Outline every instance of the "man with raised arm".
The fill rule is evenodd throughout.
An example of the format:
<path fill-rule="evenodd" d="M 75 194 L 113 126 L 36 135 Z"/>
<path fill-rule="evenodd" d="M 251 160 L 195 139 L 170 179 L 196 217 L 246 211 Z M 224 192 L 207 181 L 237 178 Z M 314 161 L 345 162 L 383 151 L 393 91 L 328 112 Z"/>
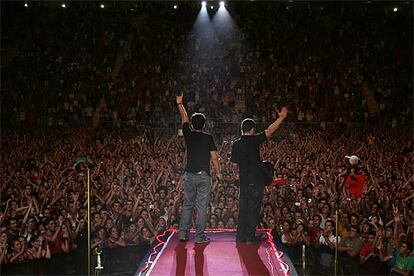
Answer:
<path fill-rule="evenodd" d="M 231 155 L 231 162 L 238 164 L 239 168 L 239 203 L 238 222 L 236 240 L 237 243 L 245 242 L 250 243 L 258 243 L 259 241 L 255 234 L 256 227 L 259 221 L 259 214 L 262 202 L 265 184 L 262 163 L 260 155 L 260 145 L 273 135 L 287 116 L 288 112 L 288 108 L 284 107 L 278 112 L 279 116 L 265 131 L 256 134 L 256 124 L 254 120 L 250 118 L 244 119 L 241 124 L 241 137 L 233 143 Z"/>
<path fill-rule="evenodd" d="M 210 160 L 212 161 L 215 172 L 218 179 L 222 178 L 220 165 L 216 147 L 212 135 L 203 131 L 206 119 L 203 113 L 194 113 L 191 117 L 191 127 L 186 110 L 183 104 L 183 94 L 176 97 L 177 107 L 183 123 L 183 134 L 187 150 L 187 162 L 185 170 L 184 187 L 184 195 L 183 210 L 180 222 L 179 231 L 179 241 L 187 241 L 193 207 L 196 205 L 196 243 L 208 243 L 211 239 L 204 233 L 207 216 L 207 210 L 211 186 Z"/>

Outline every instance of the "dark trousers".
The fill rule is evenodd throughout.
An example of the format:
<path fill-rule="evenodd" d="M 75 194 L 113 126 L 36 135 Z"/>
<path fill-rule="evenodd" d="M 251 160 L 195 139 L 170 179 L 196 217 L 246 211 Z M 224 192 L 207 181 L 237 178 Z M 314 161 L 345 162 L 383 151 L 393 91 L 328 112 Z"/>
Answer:
<path fill-rule="evenodd" d="M 259 222 L 259 215 L 263 199 L 264 185 L 257 185 L 253 186 L 247 185 L 246 186 L 240 186 L 239 203 L 238 220 L 237 233 L 236 237 L 237 241 L 251 241 L 255 239 L 255 234 L 256 228 Z"/>

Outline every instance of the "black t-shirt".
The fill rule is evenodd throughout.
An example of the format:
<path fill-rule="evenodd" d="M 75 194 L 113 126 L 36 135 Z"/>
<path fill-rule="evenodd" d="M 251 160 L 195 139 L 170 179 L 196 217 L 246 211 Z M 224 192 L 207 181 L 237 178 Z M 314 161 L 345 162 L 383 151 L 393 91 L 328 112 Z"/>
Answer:
<path fill-rule="evenodd" d="M 217 151 L 212 135 L 208 133 L 196 131 L 192 131 L 190 128 L 189 123 L 183 123 L 183 133 L 187 149 L 187 164 L 185 170 L 187 172 L 197 172 L 204 171 L 210 174 L 210 158 L 211 160 L 210 151 Z"/>
<path fill-rule="evenodd" d="M 261 161 L 260 154 L 260 145 L 267 140 L 265 132 L 258 133 L 260 134 L 250 136 L 248 135 L 243 135 L 233 143 L 231 155 L 231 162 L 239 164 L 240 186 L 252 184 L 260 184 L 255 182 L 257 182 L 258 170 L 260 170 L 259 166 Z"/>

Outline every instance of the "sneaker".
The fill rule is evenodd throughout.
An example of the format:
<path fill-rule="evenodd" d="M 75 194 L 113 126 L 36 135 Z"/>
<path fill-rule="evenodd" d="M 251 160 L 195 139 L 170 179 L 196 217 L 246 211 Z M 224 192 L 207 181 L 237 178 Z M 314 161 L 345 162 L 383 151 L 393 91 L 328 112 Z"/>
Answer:
<path fill-rule="evenodd" d="M 208 243 L 210 242 L 210 238 L 206 236 L 204 236 L 198 240 L 195 241 L 196 244 Z"/>

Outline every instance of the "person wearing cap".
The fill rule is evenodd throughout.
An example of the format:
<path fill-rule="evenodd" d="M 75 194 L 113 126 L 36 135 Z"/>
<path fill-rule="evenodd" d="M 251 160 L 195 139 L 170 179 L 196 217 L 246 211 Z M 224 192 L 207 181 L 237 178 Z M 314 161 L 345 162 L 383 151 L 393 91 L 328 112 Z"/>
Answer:
<path fill-rule="evenodd" d="M 193 208 L 196 204 L 196 238 L 195 243 L 208 243 L 210 240 L 204 232 L 207 218 L 207 210 L 211 186 L 210 161 L 212 161 L 215 172 L 218 179 L 222 179 L 221 170 L 216 147 L 212 135 L 203 131 L 205 124 L 205 116 L 201 113 L 194 113 L 191 117 L 191 129 L 190 126 L 190 121 L 183 103 L 183 94 L 176 97 L 177 107 L 183 123 L 183 134 L 187 150 L 187 162 L 185 170 L 184 187 L 184 196 L 183 209 L 179 227 L 179 240 L 184 242 L 188 240 L 188 235 Z"/>
<path fill-rule="evenodd" d="M 351 196 L 355 198 L 361 198 L 362 194 L 363 194 L 364 184 L 367 178 L 363 173 L 356 169 L 358 165 L 360 160 L 357 156 L 353 155 L 349 156 L 345 156 L 346 160 L 347 158 L 350 166 L 350 169 L 347 176 L 346 175 L 344 190 L 345 193 L 348 197 Z"/>
<path fill-rule="evenodd" d="M 278 118 L 264 131 L 256 134 L 256 124 L 254 120 L 250 118 L 244 119 L 241 124 L 241 137 L 232 144 L 231 161 L 239 166 L 239 186 L 240 190 L 239 197 L 239 204 L 238 221 L 236 239 L 237 243 L 247 242 L 248 243 L 258 243 L 259 241 L 256 237 L 255 233 L 256 227 L 259 221 L 259 214 L 262 203 L 265 184 L 259 167 L 261 163 L 260 150 L 260 145 L 273 135 L 287 116 L 288 112 L 288 108 L 284 107 L 278 113 Z"/>

